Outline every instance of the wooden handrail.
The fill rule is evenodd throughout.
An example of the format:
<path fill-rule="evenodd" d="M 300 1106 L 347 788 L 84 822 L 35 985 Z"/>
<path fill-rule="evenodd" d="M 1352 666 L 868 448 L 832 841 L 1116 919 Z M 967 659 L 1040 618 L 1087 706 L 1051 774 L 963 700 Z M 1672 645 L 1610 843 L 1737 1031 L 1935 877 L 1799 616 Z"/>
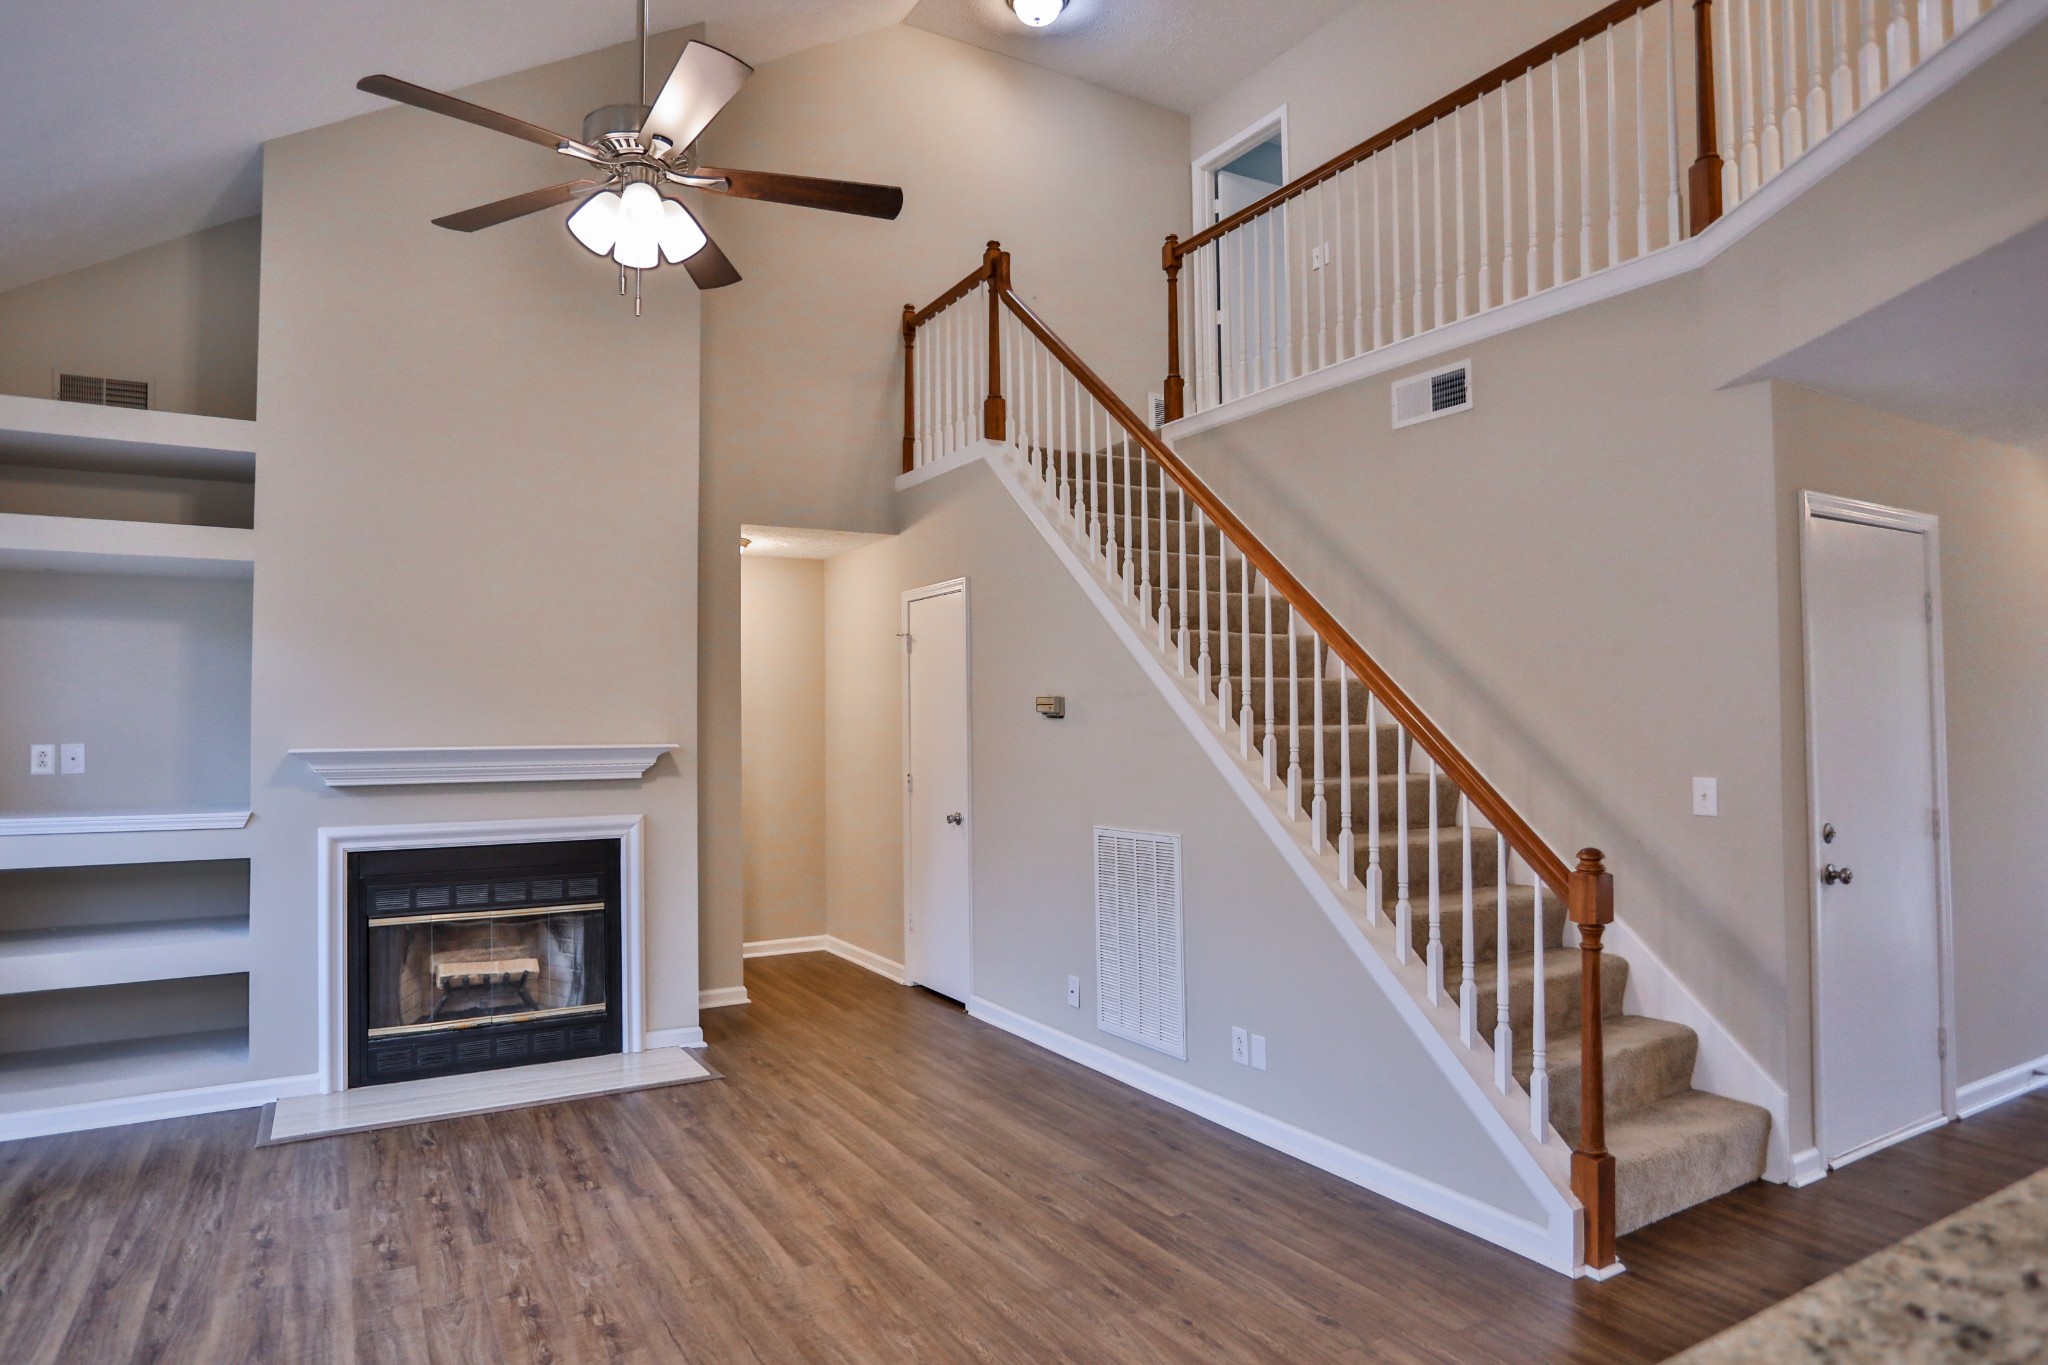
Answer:
<path fill-rule="evenodd" d="M 1571 49 L 1662 0 L 1616 0 L 1591 16 L 1504 63 L 1448 95 L 1360 143 L 1237 212 L 1168 249 L 1175 258 L 1185 256 L 1370 157 Z"/>
<path fill-rule="evenodd" d="M 1422 710 L 1210 488 L 1153 433 L 1110 388 L 1013 293 L 1007 289 L 1001 294 L 1005 305 L 1099 404 L 1179 483 L 1192 502 L 1213 520 L 1244 556 L 1360 680 L 1525 861 L 1561 898 L 1570 896 L 1571 871 Z"/>
<path fill-rule="evenodd" d="M 903 326 L 906 337 L 945 308 L 963 298 L 975 288 L 991 278 L 993 271 L 993 261 L 985 257 L 983 264 L 922 309 L 906 313 Z M 990 256 L 1001 254 L 992 241 Z"/>

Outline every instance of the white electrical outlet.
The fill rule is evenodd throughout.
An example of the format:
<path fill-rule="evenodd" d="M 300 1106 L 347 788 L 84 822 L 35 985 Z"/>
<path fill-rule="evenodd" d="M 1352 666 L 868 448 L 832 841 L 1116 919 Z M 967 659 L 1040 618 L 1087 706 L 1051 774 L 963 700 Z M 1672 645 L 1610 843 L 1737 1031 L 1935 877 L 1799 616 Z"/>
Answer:
<path fill-rule="evenodd" d="M 1718 815 L 1718 790 L 1717 779 L 1710 777 L 1697 777 L 1693 777 L 1693 813 L 1697 816 L 1714 817 Z"/>
<path fill-rule="evenodd" d="M 1249 1065 L 1249 1039 L 1248 1030 L 1242 1027 L 1233 1027 L 1231 1031 L 1232 1035 L 1232 1061 L 1240 1065 Z"/>
<path fill-rule="evenodd" d="M 57 770 L 57 745 L 49 743 L 33 743 L 30 747 L 30 775 L 54 775 Z"/>
<path fill-rule="evenodd" d="M 1250 1064 L 1253 1069 L 1263 1071 L 1267 1070 L 1267 1040 L 1264 1035 L 1253 1034 L 1250 1038 Z"/>
<path fill-rule="evenodd" d="M 1067 979 L 1067 1003 L 1070 1007 L 1079 1008 L 1080 1004 L 1080 980 L 1078 976 L 1070 975 Z"/>
<path fill-rule="evenodd" d="M 65 775 L 83 774 L 86 770 L 85 747 L 84 743 L 66 743 L 60 746 L 60 772 Z"/>

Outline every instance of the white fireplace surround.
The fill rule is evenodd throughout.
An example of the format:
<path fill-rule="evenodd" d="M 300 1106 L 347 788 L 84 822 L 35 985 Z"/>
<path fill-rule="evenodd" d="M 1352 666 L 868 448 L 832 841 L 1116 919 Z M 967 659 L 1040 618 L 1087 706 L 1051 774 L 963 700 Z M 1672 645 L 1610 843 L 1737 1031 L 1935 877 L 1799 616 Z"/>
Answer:
<path fill-rule="evenodd" d="M 643 816 L 625 815 L 548 819 L 527 819 L 319 829 L 320 1009 L 321 1048 L 318 1093 L 331 1094 L 347 1089 L 347 1008 L 348 856 L 357 852 L 617 838 L 620 842 L 621 1044 L 623 1053 L 639 1053 L 648 1046 L 644 1017 Z"/>

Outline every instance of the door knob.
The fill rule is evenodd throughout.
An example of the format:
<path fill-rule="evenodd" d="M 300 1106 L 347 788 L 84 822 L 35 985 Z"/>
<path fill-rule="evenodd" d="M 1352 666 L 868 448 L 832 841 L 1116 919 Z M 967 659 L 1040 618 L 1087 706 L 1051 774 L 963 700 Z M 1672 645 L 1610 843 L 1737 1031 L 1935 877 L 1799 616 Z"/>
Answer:
<path fill-rule="evenodd" d="M 1825 884 L 1830 885 L 1840 884 L 1847 885 L 1853 882 L 1853 870 L 1846 866 L 1839 866 L 1832 864 L 1827 864 L 1823 872 L 1823 880 Z"/>
<path fill-rule="evenodd" d="M 957 826 L 964 824 L 964 815 L 960 812 L 955 812 L 947 815 L 945 820 L 949 824 Z"/>

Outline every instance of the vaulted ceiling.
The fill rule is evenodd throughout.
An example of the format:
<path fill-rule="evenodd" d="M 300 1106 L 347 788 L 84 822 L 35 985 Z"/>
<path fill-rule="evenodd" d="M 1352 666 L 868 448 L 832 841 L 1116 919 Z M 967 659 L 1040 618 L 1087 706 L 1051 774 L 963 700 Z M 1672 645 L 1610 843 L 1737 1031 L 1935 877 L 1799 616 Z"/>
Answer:
<path fill-rule="evenodd" d="M 0 110 L 10 134 L 0 151 L 0 290 L 48 277 L 256 212 L 260 205 L 260 150 L 263 142 L 384 106 L 352 88 L 361 75 L 384 70 L 436 88 L 455 88 L 629 40 L 634 32 L 633 0 L 323 0 L 319 3 L 236 0 L 28 0 L 0 6 Z M 1000 0 L 651 0 L 656 31 L 706 22 L 712 40 L 754 63 L 902 21 L 1040 65 L 1187 112 L 1283 51 L 1353 0 L 1079 0 L 1052 30 L 1024 31 Z"/>

